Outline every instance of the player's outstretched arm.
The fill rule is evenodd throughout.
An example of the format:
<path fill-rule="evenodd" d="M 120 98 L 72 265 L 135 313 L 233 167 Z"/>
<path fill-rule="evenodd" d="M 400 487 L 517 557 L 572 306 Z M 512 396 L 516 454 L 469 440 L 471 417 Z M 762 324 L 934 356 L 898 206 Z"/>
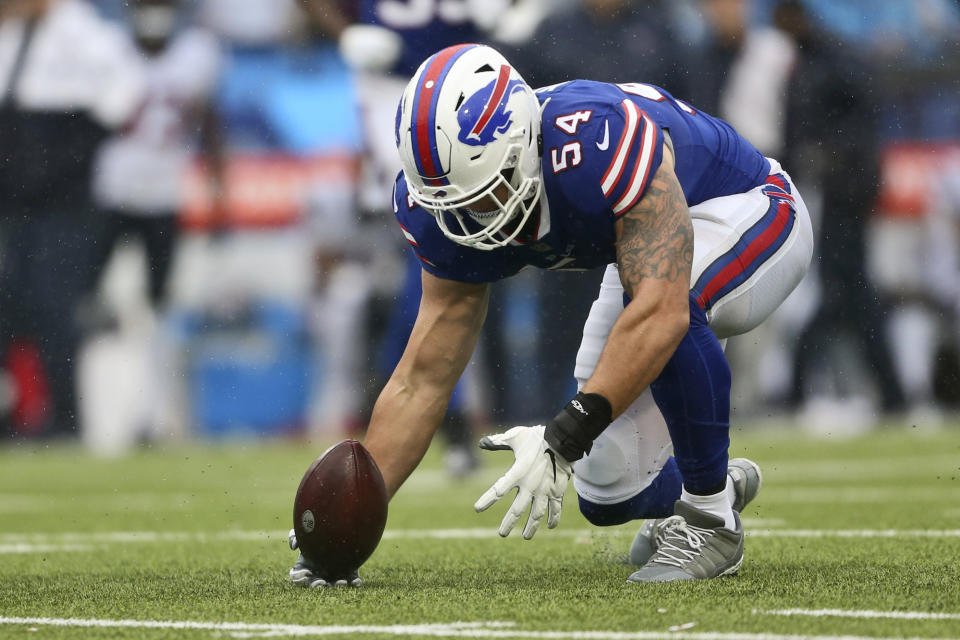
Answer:
<path fill-rule="evenodd" d="M 693 230 L 686 201 L 674 171 L 673 155 L 665 147 L 664 157 L 643 198 L 616 222 L 617 261 L 621 282 L 631 300 L 614 324 L 594 373 L 584 386 L 583 393 L 597 393 L 609 400 L 614 418 L 622 413 L 660 373 L 686 333 L 689 322 L 689 284 L 693 252 Z"/>
<path fill-rule="evenodd" d="M 490 285 L 465 283 L 442 279 L 422 271 L 423 292 L 417 318 L 403 356 L 377 400 L 364 443 L 383 475 L 389 498 L 393 495 L 422 459 L 444 415 L 454 387 L 471 356 L 486 314 Z"/>

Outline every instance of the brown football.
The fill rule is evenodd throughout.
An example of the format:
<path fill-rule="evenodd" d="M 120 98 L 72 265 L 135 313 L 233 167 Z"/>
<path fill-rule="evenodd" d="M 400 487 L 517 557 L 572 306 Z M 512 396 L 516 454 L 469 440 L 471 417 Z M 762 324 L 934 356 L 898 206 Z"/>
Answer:
<path fill-rule="evenodd" d="M 379 543 L 386 523 L 387 513 L 387 495 L 382 475 L 370 454 L 358 441 L 348 439 L 330 448 L 310 465 L 301 481 L 295 497 L 293 520 L 300 552 L 315 566 L 321 577 L 330 580 L 346 578 L 369 558 Z"/>

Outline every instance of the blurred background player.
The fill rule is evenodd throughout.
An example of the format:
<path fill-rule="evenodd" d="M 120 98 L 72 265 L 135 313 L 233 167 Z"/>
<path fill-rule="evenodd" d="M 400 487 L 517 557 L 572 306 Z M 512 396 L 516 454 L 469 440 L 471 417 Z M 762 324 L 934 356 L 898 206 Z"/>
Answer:
<path fill-rule="evenodd" d="M 786 160 L 784 130 L 785 97 L 789 75 L 796 57 L 794 47 L 787 36 L 768 25 L 758 24 L 751 17 L 756 4 L 746 0 L 696 0 L 695 5 L 702 15 L 702 34 L 687 47 L 686 95 L 708 113 L 714 113 L 728 122 L 765 155 Z M 737 398 L 739 406 L 762 406 L 773 397 L 782 398 L 789 384 L 791 347 L 807 314 L 805 306 L 811 303 L 804 294 L 808 288 L 802 284 L 769 319 L 746 338 L 735 337 L 728 341 L 725 352 L 737 374 Z M 815 216 L 816 192 L 802 188 L 812 216 Z M 788 163 L 793 178 L 805 186 L 793 165 Z"/>
<path fill-rule="evenodd" d="M 788 39 L 795 52 L 787 84 L 783 89 L 785 122 L 779 129 L 788 141 L 786 148 L 792 165 L 803 179 L 817 185 L 821 199 L 817 248 L 820 301 L 816 311 L 799 336 L 795 348 L 790 406 L 801 410 L 812 386 L 813 360 L 827 350 L 828 343 L 843 335 L 850 335 L 876 383 L 881 414 L 896 415 L 906 410 L 906 402 L 891 352 L 886 326 L 890 302 L 882 299 L 867 270 L 867 233 L 879 192 L 880 159 L 876 135 L 878 109 L 871 96 L 871 81 L 857 57 L 839 48 L 813 23 L 801 3 L 791 0 L 779 4 L 774 11 L 774 26 Z M 836 166 L 848 167 L 842 173 L 828 168 Z"/>
<path fill-rule="evenodd" d="M 101 214 L 98 225 L 90 230 L 95 239 L 89 294 L 84 309 L 90 329 L 114 327 L 117 331 L 90 336 L 81 365 L 91 380 L 115 367 L 126 372 L 125 379 L 138 378 L 141 391 L 132 402 L 119 402 L 119 392 L 107 396 L 81 379 L 88 442 L 103 451 L 120 451 L 139 439 L 156 440 L 171 423 L 164 405 L 171 390 L 171 345 L 163 342 L 171 270 L 180 234 L 180 214 L 186 207 L 186 180 L 195 162 L 202 162 L 210 179 L 209 191 L 215 220 L 211 223 L 217 233 L 225 220 L 223 210 L 223 152 L 213 102 L 223 63 L 220 43 L 214 35 L 197 24 L 190 24 L 180 2 L 173 0 L 138 0 L 127 7 L 124 16 L 131 25 L 146 78 L 146 96 L 131 122 L 102 145 L 96 160 L 93 190 Z M 136 239 L 144 251 L 146 297 L 117 295 L 114 288 L 106 286 L 101 276 L 122 240 Z M 134 263 L 118 257 L 118 268 L 126 271 L 119 279 L 132 275 Z"/>
<path fill-rule="evenodd" d="M 7 0 L 0 4 L 0 124 L 3 152 L 0 156 L 0 239 L 2 243 L 0 275 L 0 347 L 9 368 L 28 343 L 33 346 L 44 371 L 16 379 L 16 395 L 21 401 L 49 389 L 49 399 L 36 415 L 21 418 L 20 431 L 46 434 L 76 434 L 77 425 L 75 370 L 80 334 L 75 315 L 81 295 L 87 290 L 97 238 L 91 231 L 99 225 L 91 193 L 92 169 L 97 148 L 110 132 L 130 121 L 144 98 L 145 78 L 142 62 L 126 33 L 115 24 L 103 19 L 89 4 L 80 0 Z"/>
<path fill-rule="evenodd" d="M 212 101 L 222 67 L 221 45 L 213 34 L 196 24 L 183 27 L 178 0 L 137 0 L 130 5 L 131 22 L 147 80 L 146 96 L 133 121 L 121 132 L 110 138 L 100 150 L 95 174 L 94 191 L 98 204 L 107 212 L 104 234 L 98 241 L 98 255 L 93 268 L 100 269 L 104 266 L 118 240 L 128 234 L 138 236 L 144 246 L 147 262 L 148 300 L 155 310 L 161 309 L 167 298 L 167 282 L 179 232 L 177 216 L 184 206 L 183 181 L 195 157 L 203 158 L 210 168 L 211 188 L 217 202 L 222 188 L 223 151 Z"/>

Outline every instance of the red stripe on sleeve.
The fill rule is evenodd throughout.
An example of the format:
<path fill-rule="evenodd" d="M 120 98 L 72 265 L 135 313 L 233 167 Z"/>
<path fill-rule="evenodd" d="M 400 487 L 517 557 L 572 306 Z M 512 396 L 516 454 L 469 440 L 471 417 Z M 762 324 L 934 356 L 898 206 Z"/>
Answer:
<path fill-rule="evenodd" d="M 636 124 L 634 124 L 632 132 L 630 123 L 638 123 L 639 119 L 637 115 L 638 108 L 629 100 L 625 100 L 621 103 L 627 113 L 623 132 L 613 155 L 613 159 L 601 180 L 604 196 L 609 197 L 622 176 L 626 164 L 626 158 L 620 156 L 626 153 L 626 149 L 633 144 L 637 129 Z M 616 170 L 616 176 L 609 183 L 610 175 Z"/>

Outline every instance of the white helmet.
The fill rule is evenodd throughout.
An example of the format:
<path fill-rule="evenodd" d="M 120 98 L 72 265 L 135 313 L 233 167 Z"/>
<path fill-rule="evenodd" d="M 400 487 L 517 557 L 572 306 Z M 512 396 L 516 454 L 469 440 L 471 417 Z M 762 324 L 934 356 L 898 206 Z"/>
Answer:
<path fill-rule="evenodd" d="M 445 236 L 461 244 L 478 249 L 489 250 L 506 245 L 515 238 L 538 203 L 542 188 L 540 158 L 540 107 L 534 92 L 502 55 L 490 47 L 474 44 L 462 44 L 443 49 L 426 60 L 406 87 L 397 114 L 396 139 L 409 192 L 413 200 L 433 215 Z M 507 233 L 503 227 L 520 216 Z"/>

